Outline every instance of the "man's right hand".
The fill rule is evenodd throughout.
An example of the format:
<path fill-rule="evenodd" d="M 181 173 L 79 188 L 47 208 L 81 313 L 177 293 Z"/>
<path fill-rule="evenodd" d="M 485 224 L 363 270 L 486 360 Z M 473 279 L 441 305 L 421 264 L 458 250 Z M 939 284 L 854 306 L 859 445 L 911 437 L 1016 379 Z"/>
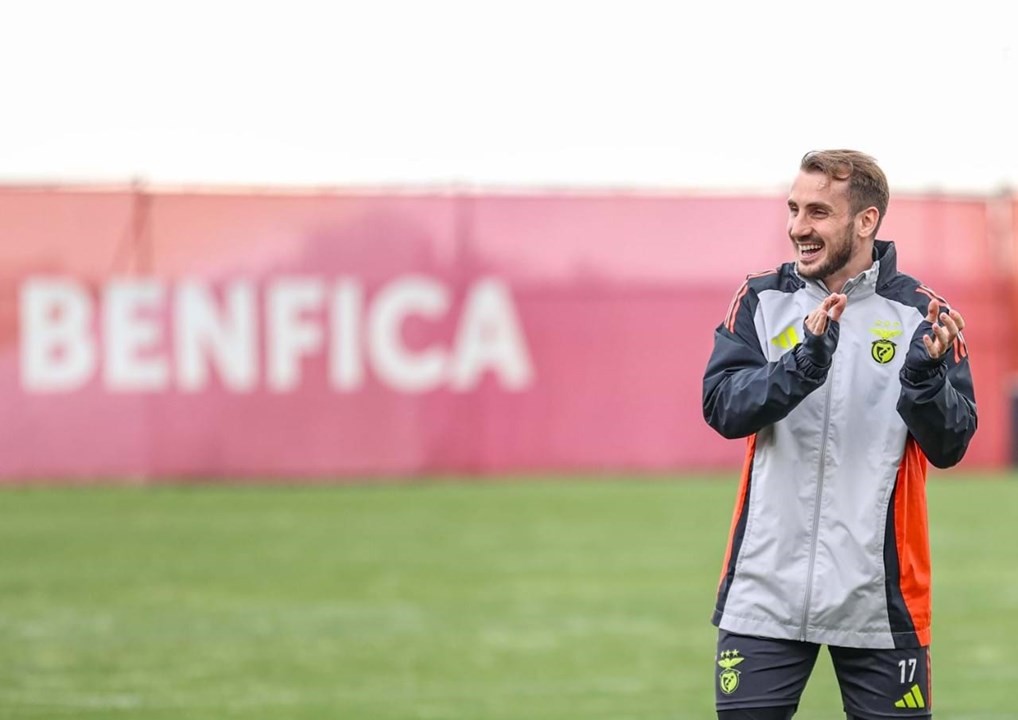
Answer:
<path fill-rule="evenodd" d="M 839 319 L 847 303 L 847 296 L 843 294 L 831 294 L 815 309 L 807 316 L 804 322 L 805 335 L 801 344 L 801 351 L 809 361 L 818 368 L 824 369 L 830 366 L 836 349 L 840 333 Z"/>
<path fill-rule="evenodd" d="M 823 335 L 826 331 L 829 318 L 837 323 L 847 304 L 847 295 L 835 293 L 827 296 L 805 319 L 805 328 L 814 335 Z"/>

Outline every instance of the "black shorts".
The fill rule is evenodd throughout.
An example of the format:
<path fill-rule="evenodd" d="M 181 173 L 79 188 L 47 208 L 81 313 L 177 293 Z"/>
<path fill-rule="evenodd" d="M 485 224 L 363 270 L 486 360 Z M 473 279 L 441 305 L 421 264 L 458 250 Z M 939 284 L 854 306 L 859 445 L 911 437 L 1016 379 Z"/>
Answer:
<path fill-rule="evenodd" d="M 820 646 L 812 643 L 738 635 L 720 629 L 714 668 L 717 710 L 797 706 L 818 655 Z M 864 649 L 829 646 L 846 713 L 868 720 L 931 717 L 931 681 L 929 648 L 903 649 Z"/>

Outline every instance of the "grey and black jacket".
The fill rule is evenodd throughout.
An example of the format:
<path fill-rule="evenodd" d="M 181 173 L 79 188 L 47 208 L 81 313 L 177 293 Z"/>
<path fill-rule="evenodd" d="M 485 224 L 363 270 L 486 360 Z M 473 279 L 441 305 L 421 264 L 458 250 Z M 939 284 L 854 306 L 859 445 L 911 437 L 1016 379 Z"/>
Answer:
<path fill-rule="evenodd" d="M 717 329 L 703 384 L 704 419 L 725 438 L 748 438 L 747 452 L 713 616 L 714 625 L 735 633 L 861 648 L 907 648 L 930 644 L 930 563 L 925 490 L 927 459 L 939 468 L 954 465 L 962 458 L 978 424 L 966 346 L 962 337 L 940 360 L 931 360 L 921 338 L 932 330 L 926 316 L 930 299 L 944 300 L 916 280 L 897 271 L 894 244 L 876 240 L 874 266 L 845 285 L 848 302 L 839 323 L 830 322 L 825 336 L 807 335 L 803 318 L 829 294 L 821 283 L 802 279 L 789 262 L 770 272 L 750 276 L 734 297 L 724 323 Z"/>

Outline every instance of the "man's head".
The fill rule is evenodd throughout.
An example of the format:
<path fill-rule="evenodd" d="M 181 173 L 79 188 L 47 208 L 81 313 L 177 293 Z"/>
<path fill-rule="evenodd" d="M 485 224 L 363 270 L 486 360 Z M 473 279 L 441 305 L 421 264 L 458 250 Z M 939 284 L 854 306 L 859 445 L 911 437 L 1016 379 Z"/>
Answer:
<path fill-rule="evenodd" d="M 886 177 L 872 157 L 849 149 L 808 152 L 801 161 L 799 174 L 793 184 L 788 200 L 789 214 L 788 231 L 796 251 L 797 268 L 801 276 L 824 280 L 832 291 L 837 292 L 846 281 L 871 266 L 873 241 L 886 211 L 889 195 Z"/>

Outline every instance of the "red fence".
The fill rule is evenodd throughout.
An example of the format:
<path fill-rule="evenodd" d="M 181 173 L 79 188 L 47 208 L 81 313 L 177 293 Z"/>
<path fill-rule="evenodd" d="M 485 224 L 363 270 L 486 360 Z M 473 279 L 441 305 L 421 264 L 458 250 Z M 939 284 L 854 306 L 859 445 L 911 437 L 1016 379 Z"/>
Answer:
<path fill-rule="evenodd" d="M 717 436 L 701 421 L 700 380 L 715 328 L 745 273 L 780 264 L 788 255 L 783 198 L 562 194 L 535 195 L 186 193 L 12 188 L 0 191 L 0 478 L 144 476 L 307 476 L 476 472 L 694 469 L 736 465 L 744 448 Z M 881 235 L 898 243 L 903 270 L 920 277 L 964 311 L 982 425 L 965 462 L 971 466 L 1000 466 L 1008 461 L 1010 375 L 1016 358 L 1013 340 L 1018 202 L 980 199 L 894 198 Z"/>

